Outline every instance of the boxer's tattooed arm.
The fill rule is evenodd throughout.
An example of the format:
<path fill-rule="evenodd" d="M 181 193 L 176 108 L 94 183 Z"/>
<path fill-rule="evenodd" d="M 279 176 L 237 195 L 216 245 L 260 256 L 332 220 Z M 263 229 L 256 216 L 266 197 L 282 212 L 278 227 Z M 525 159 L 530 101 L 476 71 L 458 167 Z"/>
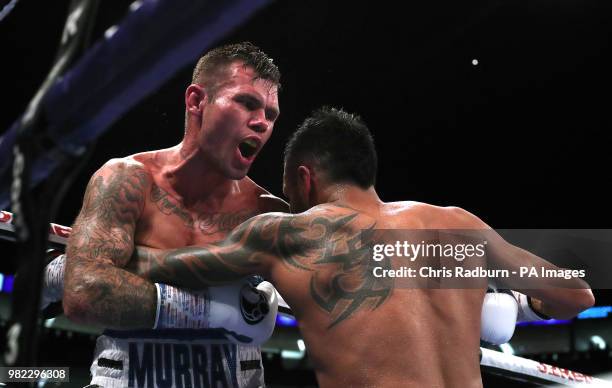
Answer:
<path fill-rule="evenodd" d="M 240 279 L 250 274 L 259 273 L 265 275 L 284 244 L 278 240 L 281 236 L 278 231 L 292 216 L 278 213 L 258 216 L 250 219 L 237 228 L 222 242 L 204 247 L 190 247 L 167 251 L 158 251 L 147 248 L 139 247 L 137 251 L 139 265 L 135 269 L 139 275 L 157 282 L 175 285 L 181 287 L 198 289 L 208 285 L 224 284 Z"/>
<path fill-rule="evenodd" d="M 156 293 L 154 285 L 120 268 L 126 265 L 132 254 L 134 247 L 133 237 L 136 223 L 143 209 L 146 192 L 150 183 L 150 176 L 140 166 L 133 163 L 111 161 L 94 174 L 88 186 L 81 211 L 74 225 L 67 247 L 67 259 L 64 290 L 64 309 L 69 318 L 78 322 L 98 325 L 109 328 L 142 328 L 151 327 L 155 319 Z"/>
<path fill-rule="evenodd" d="M 136 246 L 133 253 L 132 259 L 125 268 L 127 270 L 132 273 L 137 275 L 142 278 L 152 280 L 150 275 L 152 270 L 160 268 L 163 263 L 163 259 L 168 251 L 157 248 L 153 248 L 144 246 Z"/>
<path fill-rule="evenodd" d="M 290 270 L 304 271 L 304 278 L 308 280 L 310 296 L 316 304 L 330 315 L 330 327 L 337 325 L 362 308 L 375 309 L 387 300 L 393 290 L 393 281 L 372 276 L 373 265 L 391 268 L 389 260 L 376 263 L 372 260 L 368 246 L 362 242 L 372 240 L 375 223 L 364 224 L 357 213 L 342 211 L 343 214 L 327 213 L 313 217 L 282 215 L 264 215 L 253 218 L 239 226 L 226 240 L 214 246 L 185 248 L 171 251 L 158 251 L 147 248 L 138 248 L 139 274 L 155 281 L 172 284 L 180 287 L 195 288 L 232 281 L 256 272 L 275 281 L 270 275 L 273 263 L 282 263 Z"/>

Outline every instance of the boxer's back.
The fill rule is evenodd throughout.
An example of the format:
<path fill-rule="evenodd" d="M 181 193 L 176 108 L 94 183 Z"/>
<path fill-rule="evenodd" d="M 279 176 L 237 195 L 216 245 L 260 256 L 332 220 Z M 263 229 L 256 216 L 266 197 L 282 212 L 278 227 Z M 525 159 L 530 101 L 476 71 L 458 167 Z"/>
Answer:
<path fill-rule="evenodd" d="M 460 228 L 453 220 L 453 210 L 414 203 L 391 203 L 371 208 L 360 206 L 359 210 L 331 205 L 318 206 L 303 214 L 295 225 L 305 223 L 302 244 L 310 247 L 303 254 L 293 256 L 294 260 L 274 268 L 272 276 L 281 293 L 294 309 L 321 387 L 349 386 L 354 387 L 443 386 L 481 386 L 478 356 L 481 306 L 484 294 L 484 289 L 436 289 L 424 287 L 406 288 L 392 278 L 375 278 L 371 273 L 373 261 L 371 253 L 360 244 L 364 231 L 386 229 L 394 230 Z"/>

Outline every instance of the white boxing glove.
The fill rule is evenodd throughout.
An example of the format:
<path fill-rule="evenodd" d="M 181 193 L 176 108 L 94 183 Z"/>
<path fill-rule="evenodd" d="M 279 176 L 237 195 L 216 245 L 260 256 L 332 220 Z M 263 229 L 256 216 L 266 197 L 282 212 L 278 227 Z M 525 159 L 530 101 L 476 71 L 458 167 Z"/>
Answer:
<path fill-rule="evenodd" d="M 233 342 L 245 344 L 260 345 L 269 339 L 274 329 L 278 308 L 278 299 L 275 289 L 271 283 L 264 281 L 254 287 L 248 280 L 237 284 L 220 287 L 210 287 L 211 298 L 210 321 L 210 328 L 224 328 L 230 337 L 234 338 Z M 236 298 L 238 302 L 238 308 L 236 308 Z"/>
<path fill-rule="evenodd" d="M 47 264 L 44 270 L 40 308 L 42 310 L 46 309 L 50 304 L 61 301 L 63 297 L 64 282 L 65 254 L 60 254 Z M 59 252 L 55 251 L 49 251 L 46 258 L 50 259 Z"/>
<path fill-rule="evenodd" d="M 487 292 L 484 298 L 481 314 L 481 339 L 489 343 L 497 345 L 508 342 L 514 333 L 519 307 L 514 295 L 507 290 L 499 290 L 496 292 Z"/>
<path fill-rule="evenodd" d="M 278 307 L 278 299 L 276 291 L 270 283 L 265 281 L 255 287 L 247 280 L 223 286 L 210 287 L 201 291 L 187 291 L 163 284 L 156 284 L 158 295 L 158 304 L 155 329 L 175 328 L 212 329 L 223 329 L 228 340 L 237 344 L 254 345 L 259 345 L 268 340 L 274 329 Z"/>

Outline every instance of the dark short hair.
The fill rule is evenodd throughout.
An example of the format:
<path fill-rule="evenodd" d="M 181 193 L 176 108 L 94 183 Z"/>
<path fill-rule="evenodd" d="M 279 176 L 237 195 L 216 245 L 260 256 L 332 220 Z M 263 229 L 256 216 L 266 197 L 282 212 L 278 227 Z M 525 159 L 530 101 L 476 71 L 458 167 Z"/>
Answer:
<path fill-rule="evenodd" d="M 313 160 L 327 175 L 332 182 L 346 182 L 355 184 L 364 189 L 375 184 L 377 168 L 377 155 L 372 136 L 364 121 L 359 116 L 348 113 L 343 110 L 329 107 L 323 107 L 315 111 L 304 121 L 290 138 L 286 145 L 284 152 L 284 161 L 286 166 L 292 168 L 309 159 Z"/>
<path fill-rule="evenodd" d="M 267 55 L 258 47 L 249 42 L 240 43 L 227 45 L 216 48 L 209 51 L 199 59 L 194 69 L 192 77 L 192 83 L 203 83 L 212 88 L 211 93 L 214 94 L 216 77 L 224 71 L 226 66 L 236 61 L 242 61 L 247 67 L 252 67 L 259 78 L 271 81 L 280 89 L 280 81 L 281 75 L 279 69 Z"/>

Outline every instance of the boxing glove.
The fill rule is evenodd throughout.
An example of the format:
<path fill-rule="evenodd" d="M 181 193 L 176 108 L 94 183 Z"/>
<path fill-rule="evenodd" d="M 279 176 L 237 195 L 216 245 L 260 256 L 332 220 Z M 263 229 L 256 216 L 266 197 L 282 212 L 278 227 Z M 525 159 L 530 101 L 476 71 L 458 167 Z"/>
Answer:
<path fill-rule="evenodd" d="M 270 283 L 265 281 L 260 283 L 256 286 L 248 280 L 238 282 L 222 286 L 212 286 L 200 291 L 187 291 L 163 284 L 156 284 L 158 292 L 158 304 L 155 328 L 160 329 L 168 328 L 221 329 L 229 341 L 240 344 L 259 345 L 265 342 L 272 334 L 275 324 L 278 307 L 278 299 L 276 291 Z"/>
<path fill-rule="evenodd" d="M 62 300 L 63 296 L 64 282 L 65 255 L 59 251 L 51 249 L 47 251 L 47 264 L 43 273 L 43 281 L 41 293 L 40 308 L 45 319 L 53 318 L 58 315 L 63 314 Z"/>
<path fill-rule="evenodd" d="M 517 320 L 517 316 L 519 308 L 517 301 L 513 293 L 507 290 L 499 290 L 495 291 L 491 290 L 486 293 L 484 299 L 481 314 L 481 334 L 480 338 L 484 341 L 496 345 L 505 343 L 509 341 L 513 334 Z"/>

